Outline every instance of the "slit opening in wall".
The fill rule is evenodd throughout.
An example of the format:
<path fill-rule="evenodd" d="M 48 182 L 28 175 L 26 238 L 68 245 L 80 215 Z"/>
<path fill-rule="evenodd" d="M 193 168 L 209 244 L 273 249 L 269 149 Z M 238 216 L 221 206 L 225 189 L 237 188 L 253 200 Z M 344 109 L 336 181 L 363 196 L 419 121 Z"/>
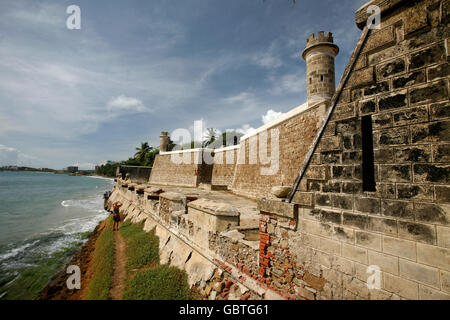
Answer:
<path fill-rule="evenodd" d="M 367 115 L 362 117 L 361 121 L 362 143 L 362 173 L 363 187 L 363 191 L 376 191 L 375 175 L 374 168 L 374 161 L 373 138 L 372 123 L 372 119 L 371 115 Z"/>

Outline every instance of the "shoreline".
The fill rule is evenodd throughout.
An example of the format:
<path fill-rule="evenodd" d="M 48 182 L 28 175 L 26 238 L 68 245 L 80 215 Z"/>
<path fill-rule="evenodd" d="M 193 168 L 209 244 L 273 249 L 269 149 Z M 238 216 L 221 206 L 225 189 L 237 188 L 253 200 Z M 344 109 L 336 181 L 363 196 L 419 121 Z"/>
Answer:
<path fill-rule="evenodd" d="M 103 219 L 105 220 L 100 221 L 91 233 L 89 234 L 87 242 L 78 250 L 75 253 L 68 263 L 58 272 L 51 279 L 33 300 L 82 300 L 83 295 L 91 276 L 89 270 L 93 255 L 97 239 L 101 233 L 105 226 L 105 222 L 107 218 Z M 71 275 L 66 273 L 67 268 L 71 265 L 75 265 L 80 268 L 81 276 L 81 289 L 68 289 L 66 283 L 67 279 Z"/>

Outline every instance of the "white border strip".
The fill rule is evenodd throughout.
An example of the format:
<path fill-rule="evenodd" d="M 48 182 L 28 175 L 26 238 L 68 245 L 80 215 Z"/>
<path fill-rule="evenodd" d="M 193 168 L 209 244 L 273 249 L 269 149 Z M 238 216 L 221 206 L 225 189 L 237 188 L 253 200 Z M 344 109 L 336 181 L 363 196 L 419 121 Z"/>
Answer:
<path fill-rule="evenodd" d="M 310 106 L 308 102 L 307 102 L 285 113 L 279 117 L 264 125 L 256 129 L 252 132 L 245 135 L 241 137 L 241 142 L 259 133 L 277 125 L 298 115 L 327 100 L 325 99 L 322 100 L 320 100 L 314 101 Z"/>
<path fill-rule="evenodd" d="M 161 152 L 158 154 L 165 155 L 181 153 L 187 153 L 187 152 L 191 153 L 207 151 L 210 152 L 214 151 L 214 149 L 206 148 L 194 148 L 196 149 L 191 149 L 177 150 L 165 152 Z"/>
<path fill-rule="evenodd" d="M 236 144 L 238 145 L 234 145 L 220 148 L 216 149 L 214 149 L 215 154 L 216 153 L 221 152 L 228 151 L 236 149 L 239 149 L 240 148 L 240 144 Z"/>

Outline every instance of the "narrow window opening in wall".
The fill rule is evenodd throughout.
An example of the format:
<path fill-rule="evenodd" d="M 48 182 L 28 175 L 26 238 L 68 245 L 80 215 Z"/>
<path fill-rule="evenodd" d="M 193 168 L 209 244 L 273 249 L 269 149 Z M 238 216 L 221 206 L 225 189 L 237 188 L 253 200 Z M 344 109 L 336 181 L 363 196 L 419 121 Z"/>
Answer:
<path fill-rule="evenodd" d="M 371 114 L 367 116 L 363 116 L 361 120 L 362 144 L 362 173 L 363 187 L 363 191 L 376 191 L 376 186 L 374 172 L 374 159 L 373 140 L 372 121 Z"/>
<path fill-rule="evenodd" d="M 321 82 L 325 81 L 324 80 L 324 76 L 322 74 L 321 76 L 320 79 L 321 77 Z"/>
<path fill-rule="evenodd" d="M 309 81 L 311 85 L 312 83 L 312 78 L 309 78 Z"/>

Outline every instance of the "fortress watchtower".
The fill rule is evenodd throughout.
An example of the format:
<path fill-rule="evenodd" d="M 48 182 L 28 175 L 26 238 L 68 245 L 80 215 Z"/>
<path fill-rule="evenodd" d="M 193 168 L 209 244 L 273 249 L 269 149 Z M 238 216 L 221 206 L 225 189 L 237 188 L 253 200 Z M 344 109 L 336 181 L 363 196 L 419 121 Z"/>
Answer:
<path fill-rule="evenodd" d="M 166 152 L 168 151 L 169 139 L 169 134 L 170 133 L 162 131 L 160 137 L 160 152 Z"/>
<path fill-rule="evenodd" d="M 331 31 L 326 34 L 321 30 L 316 37 L 313 33 L 307 40 L 307 46 L 302 55 L 307 65 L 307 91 L 308 103 L 312 103 L 319 100 L 326 99 L 331 100 L 332 97 L 335 91 L 335 64 L 334 60 L 339 52 L 339 48 L 333 41 L 333 37 Z"/>

